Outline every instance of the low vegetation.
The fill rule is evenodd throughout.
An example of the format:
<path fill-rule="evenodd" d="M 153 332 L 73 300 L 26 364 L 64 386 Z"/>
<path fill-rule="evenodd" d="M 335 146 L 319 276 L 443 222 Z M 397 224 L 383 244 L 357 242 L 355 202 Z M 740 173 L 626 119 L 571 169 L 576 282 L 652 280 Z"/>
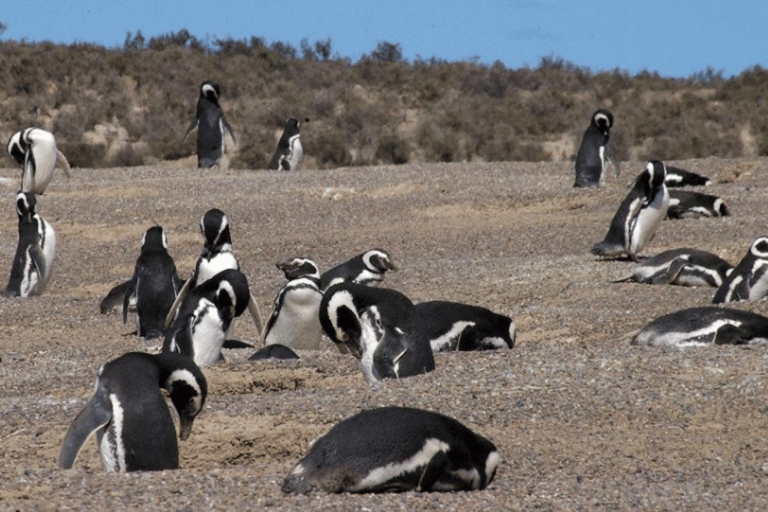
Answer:
<path fill-rule="evenodd" d="M 230 167 L 264 170 L 287 117 L 310 118 L 301 131 L 308 165 L 320 168 L 384 163 L 572 159 L 593 111 L 600 107 L 611 109 L 616 119 L 611 142 L 614 155 L 622 160 L 671 159 L 713 156 L 730 157 L 768 155 L 768 71 L 757 65 L 729 79 L 711 68 L 686 78 L 667 78 L 646 70 L 633 76 L 621 69 L 595 72 L 555 57 L 544 57 L 537 67 L 510 69 L 498 61 L 489 65 L 477 61 L 449 62 L 437 59 L 406 61 L 399 44 L 383 42 L 356 62 L 333 53 L 331 40 L 301 43 L 300 49 L 282 42 L 268 43 L 261 38 L 200 40 L 185 30 L 146 39 L 140 32 L 128 33 L 121 49 L 83 43 L 65 44 L 0 41 L 0 86 L 5 93 L 0 100 L 0 135 L 7 137 L 20 128 L 35 125 L 54 131 L 62 150 L 76 167 L 131 166 L 181 158 L 194 154 L 193 137 L 184 144 L 183 133 L 193 116 L 200 82 L 214 78 L 223 88 L 221 103 L 238 138 Z"/>

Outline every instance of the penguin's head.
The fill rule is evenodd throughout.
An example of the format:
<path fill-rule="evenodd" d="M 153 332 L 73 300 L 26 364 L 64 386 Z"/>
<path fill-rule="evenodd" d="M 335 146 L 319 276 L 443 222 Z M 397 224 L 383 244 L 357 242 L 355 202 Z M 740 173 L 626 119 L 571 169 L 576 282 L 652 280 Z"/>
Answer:
<path fill-rule="evenodd" d="M 759 237 L 754 240 L 750 247 L 750 252 L 755 258 L 762 259 L 768 259 L 768 237 Z"/>
<path fill-rule="evenodd" d="M 146 231 L 142 238 L 141 247 L 142 251 L 162 249 L 167 250 L 167 240 L 163 228 L 160 226 L 153 226 Z"/>
<path fill-rule="evenodd" d="M 613 116 L 611 112 L 606 109 L 599 109 L 593 113 L 592 120 L 592 125 L 596 127 L 603 134 L 607 135 L 609 131 L 613 125 Z"/>
<path fill-rule="evenodd" d="M 18 192 L 16 199 L 16 208 L 18 217 L 20 222 L 31 223 L 35 214 L 36 196 L 32 193 Z"/>
<path fill-rule="evenodd" d="M 363 261 L 367 269 L 376 273 L 383 273 L 389 270 L 397 271 L 397 266 L 393 263 L 391 258 L 387 252 L 381 249 L 374 249 L 366 252 L 363 256 Z"/>
<path fill-rule="evenodd" d="M 180 424 L 179 433 L 179 438 L 185 440 L 189 437 L 194 420 L 203 408 L 207 395 L 207 382 L 201 370 L 189 357 L 178 354 L 173 355 L 186 359 L 178 368 L 171 372 L 164 385 L 170 396 L 172 402 L 179 415 Z"/>
<path fill-rule="evenodd" d="M 362 354 L 361 346 L 359 342 L 362 332 L 362 325 L 352 293 L 344 288 L 345 283 L 341 283 L 328 289 L 323 300 L 324 309 L 321 313 L 321 321 L 324 330 L 334 343 L 346 346 L 355 358 L 361 359 Z"/>
<path fill-rule="evenodd" d="M 320 272 L 315 262 L 307 258 L 294 258 L 290 260 L 282 263 L 276 263 L 277 268 L 284 273 L 285 277 L 289 280 L 296 279 L 302 277 L 311 277 L 320 278 Z"/>
<path fill-rule="evenodd" d="M 23 166 L 24 164 L 25 156 L 29 146 L 22 140 L 22 131 L 18 131 L 11 136 L 7 144 L 7 152 L 19 165 Z"/>
<path fill-rule="evenodd" d="M 229 321 L 243 313 L 247 307 L 250 300 L 250 294 L 247 279 L 244 274 L 235 269 L 231 269 L 220 272 L 212 280 L 217 286 L 215 294 L 215 303 L 223 318 Z"/>
<path fill-rule="evenodd" d="M 664 185 L 666 177 L 666 169 L 662 161 L 655 160 L 651 160 L 646 163 L 645 168 L 640 178 L 643 184 L 644 194 L 648 202 L 654 201 L 655 195 Z"/>
<path fill-rule="evenodd" d="M 202 83 L 200 87 L 200 97 L 217 104 L 221 93 L 220 87 L 217 81 L 209 80 Z"/>
<path fill-rule="evenodd" d="M 231 244 L 231 238 L 227 216 L 220 209 L 211 209 L 205 213 L 200 222 L 200 230 L 205 240 L 204 245 L 209 252 L 214 252 L 224 244 Z"/>

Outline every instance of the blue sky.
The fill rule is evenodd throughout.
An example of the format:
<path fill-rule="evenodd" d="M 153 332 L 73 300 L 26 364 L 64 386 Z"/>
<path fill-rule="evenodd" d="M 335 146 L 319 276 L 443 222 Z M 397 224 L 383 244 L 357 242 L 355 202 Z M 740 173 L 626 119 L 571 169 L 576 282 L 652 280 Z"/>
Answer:
<path fill-rule="evenodd" d="M 754 0 L 679 2 L 674 0 L 616 1 L 525 0 L 515 1 L 434 1 L 294 0 L 251 1 L 245 0 L 187 0 L 183 2 L 134 0 L 128 2 L 40 0 L 36 2 L 7 1 L 0 14 L 0 21 L 8 27 L 1 39 L 71 43 L 75 41 L 98 43 L 110 47 L 121 47 L 127 32 L 141 31 L 146 38 L 185 28 L 199 38 L 248 38 L 253 35 L 263 37 L 267 42 L 284 41 L 299 49 L 303 37 L 312 42 L 331 38 L 333 52 L 356 61 L 362 54 L 371 52 L 381 40 L 400 44 L 406 59 L 435 57 L 451 61 L 477 58 L 485 64 L 500 60 L 508 67 L 537 66 L 543 56 L 553 55 L 596 71 L 620 68 L 634 74 L 643 70 L 656 71 L 664 76 L 685 77 L 710 66 L 729 77 L 757 64 L 768 68 L 768 2 Z"/>

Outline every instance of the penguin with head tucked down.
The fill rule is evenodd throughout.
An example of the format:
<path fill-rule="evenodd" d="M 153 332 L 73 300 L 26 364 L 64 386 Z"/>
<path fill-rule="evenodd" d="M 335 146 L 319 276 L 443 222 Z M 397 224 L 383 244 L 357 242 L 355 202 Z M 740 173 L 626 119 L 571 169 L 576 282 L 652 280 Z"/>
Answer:
<path fill-rule="evenodd" d="M 618 209 L 611 222 L 608 232 L 603 240 L 593 246 L 591 252 L 596 256 L 613 257 L 626 254 L 634 261 L 638 261 L 638 254 L 653 237 L 666 214 L 669 203 L 669 193 L 664 182 L 666 173 L 664 165 L 661 161 L 648 161 L 644 169 L 637 178 L 632 188 Z"/>
<path fill-rule="evenodd" d="M 608 161 L 613 161 L 618 176 L 619 168 L 618 163 L 608 155 L 608 146 L 610 135 L 610 130 L 613 125 L 613 116 L 611 112 L 605 109 L 599 109 L 593 113 L 590 125 L 585 132 L 575 160 L 575 178 L 574 187 L 600 187 L 604 184 Z"/>
<path fill-rule="evenodd" d="M 93 397 L 76 417 L 66 433 L 60 453 L 59 464 L 62 469 L 71 469 L 87 439 L 96 431 L 102 466 L 107 471 L 120 472 L 177 469 L 179 465 L 178 447 L 173 419 L 160 389 L 166 389 L 180 419 L 179 438 L 185 440 L 189 437 L 194 419 L 202 409 L 207 395 L 207 383 L 203 374 L 190 358 L 177 354 L 152 354 L 133 352 L 124 355 L 103 365 L 99 372 Z"/>
<path fill-rule="evenodd" d="M 270 160 L 268 170 L 289 171 L 293 171 L 297 170 L 303 158 L 303 148 L 300 139 L 300 134 L 299 130 L 300 122 L 294 118 L 289 118 L 286 123 L 284 129 L 277 146 Z"/>
<path fill-rule="evenodd" d="M 225 149 L 224 136 L 228 133 L 236 144 L 235 135 L 220 106 L 219 101 L 221 89 L 218 83 L 210 79 L 201 84 L 195 119 L 191 123 L 185 134 L 185 140 L 193 130 L 197 129 L 197 146 L 198 168 L 209 168 L 219 164 Z"/>
<path fill-rule="evenodd" d="M 54 169 L 58 166 L 64 171 L 67 177 L 71 177 L 69 164 L 65 156 L 58 150 L 54 135 L 50 132 L 33 127 L 14 133 L 10 138 L 7 145 L 7 150 L 10 156 L 22 167 L 21 186 L 21 192 L 31 193 L 39 195 L 43 194 L 52 178 Z"/>
<path fill-rule="evenodd" d="M 16 207 L 18 218 L 18 225 L 19 239 L 11 270 L 8 284 L 2 295 L 25 297 L 42 294 L 49 281 L 56 254 L 57 237 L 55 231 L 48 222 L 35 212 L 36 198 L 34 194 L 30 193 L 19 192 L 16 197 Z"/>
<path fill-rule="evenodd" d="M 360 254 L 341 264 L 325 272 L 321 276 L 321 289 L 326 290 L 331 286 L 343 282 L 351 282 L 373 286 L 380 284 L 388 270 L 397 270 L 396 266 L 387 252 L 381 249 L 373 249 Z"/>
<path fill-rule="evenodd" d="M 415 305 L 419 327 L 425 334 L 434 352 L 449 351 L 467 351 L 500 349 L 513 347 L 516 339 L 516 328 L 511 318 L 494 312 L 484 307 L 445 301 L 429 301 Z"/>

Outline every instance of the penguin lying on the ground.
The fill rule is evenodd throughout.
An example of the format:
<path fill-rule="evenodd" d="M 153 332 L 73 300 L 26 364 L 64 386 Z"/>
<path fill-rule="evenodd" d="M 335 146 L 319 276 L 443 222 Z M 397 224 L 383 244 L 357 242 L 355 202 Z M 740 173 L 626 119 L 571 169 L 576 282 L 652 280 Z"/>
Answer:
<path fill-rule="evenodd" d="M 667 171 L 667 175 L 665 179 L 665 184 L 669 187 L 698 186 L 706 186 L 710 184 L 711 180 L 705 176 L 673 166 L 666 166 Z"/>
<path fill-rule="evenodd" d="M 67 177 L 71 178 L 71 170 L 67 158 L 58 150 L 53 133 L 38 128 L 29 128 L 12 134 L 7 145 L 7 151 L 22 168 L 21 185 L 20 192 L 43 194 L 52 178 L 54 169 L 57 165 L 63 170 Z"/>
<path fill-rule="evenodd" d="M 729 216 L 730 212 L 722 199 L 716 196 L 692 191 L 674 189 L 669 191 L 670 199 L 667 214 L 668 218 L 673 219 L 678 219 L 698 217 L 714 217 Z"/>
<path fill-rule="evenodd" d="M 768 237 L 758 237 L 751 245 L 747 253 L 726 278 L 715 294 L 712 302 L 716 304 L 743 301 L 754 302 L 768 295 Z"/>
<path fill-rule="evenodd" d="M 389 270 L 397 270 L 396 266 L 387 252 L 381 249 L 373 249 L 360 254 L 333 268 L 325 272 L 321 276 L 321 289 L 324 291 L 333 285 L 342 282 L 352 282 L 372 286 L 377 286 L 383 280 L 385 273 Z"/>
<path fill-rule="evenodd" d="M 621 282 L 634 281 L 647 284 L 672 284 L 686 286 L 706 286 L 719 287 L 733 268 L 731 264 L 714 254 L 700 250 L 684 248 L 665 251 L 655 256 L 645 259 L 632 270 L 632 274 L 613 282 Z"/>
<path fill-rule="evenodd" d="M 432 371 L 435 367 L 433 352 L 423 332 L 418 328 L 416 311 L 410 300 L 402 294 L 393 290 L 372 287 L 354 283 L 340 283 L 329 288 L 325 293 L 320 306 L 320 321 L 326 335 L 336 344 L 344 345 L 361 363 L 361 368 L 368 383 L 376 387 L 383 378 L 402 378 Z"/>
<path fill-rule="evenodd" d="M 313 444 L 309 451 L 285 478 L 281 489 L 284 494 L 303 494 L 315 491 L 334 493 L 346 492 L 465 491 L 484 489 L 492 482 L 501 458 L 494 444 L 454 419 L 435 412 L 403 407 L 384 407 L 362 412 L 339 423 Z"/>
<path fill-rule="evenodd" d="M 56 254 L 57 237 L 55 231 L 48 222 L 35 212 L 36 198 L 34 194 L 30 193 L 19 192 L 16 197 L 16 208 L 18 219 L 18 227 L 19 239 L 11 270 L 8 284 L 2 294 L 7 297 L 17 296 L 24 297 L 39 295 L 44 291 L 49 281 Z"/>
<path fill-rule="evenodd" d="M 511 318 L 501 315 L 482 307 L 452 302 L 440 301 L 430 301 L 414 305 L 417 316 L 419 328 L 427 338 L 434 352 L 445 351 L 467 351 L 512 348 L 515 342 L 516 333 L 515 326 Z"/>
<path fill-rule="evenodd" d="M 709 344 L 755 344 L 768 342 L 768 318 L 747 311 L 713 306 L 706 306 L 681 310 L 659 317 L 648 324 L 632 339 L 631 344 L 636 345 L 669 346 L 679 347 L 698 346 Z"/>
<path fill-rule="evenodd" d="M 664 165 L 661 161 L 648 161 L 643 171 L 637 178 L 632 188 L 618 209 L 611 222 L 608 232 L 603 240 L 592 247 L 592 254 L 607 257 L 613 257 L 626 254 L 634 261 L 638 261 L 638 254 L 653 237 L 657 229 L 666 215 L 669 202 L 669 194 L 664 183 L 666 173 Z"/>
<path fill-rule="evenodd" d="M 71 469 L 87 439 L 96 431 L 102 466 L 107 471 L 141 471 L 177 469 L 179 465 L 178 447 L 173 420 L 160 388 L 167 390 L 180 419 L 179 439 L 185 440 L 189 437 L 194 419 L 202 409 L 207 393 L 207 382 L 202 372 L 189 358 L 178 354 L 151 354 L 132 352 L 104 364 L 99 371 L 93 397 L 76 417 L 66 433 L 60 453 L 59 464 L 62 469 Z"/>

